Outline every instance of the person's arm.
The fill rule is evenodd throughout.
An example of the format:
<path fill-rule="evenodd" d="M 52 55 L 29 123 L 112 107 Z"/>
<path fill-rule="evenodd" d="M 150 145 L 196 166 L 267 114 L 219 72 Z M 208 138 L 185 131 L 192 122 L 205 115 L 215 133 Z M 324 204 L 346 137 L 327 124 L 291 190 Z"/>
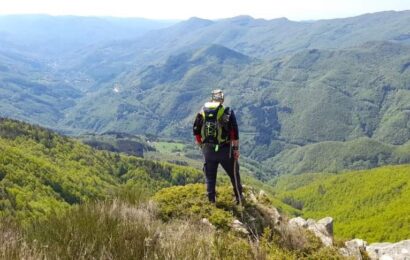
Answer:
<path fill-rule="evenodd" d="M 202 126 L 203 122 L 202 114 L 200 113 L 198 113 L 195 119 L 195 121 L 193 127 L 193 134 L 195 137 L 195 142 L 198 144 L 202 144 L 201 131 Z"/>
<path fill-rule="evenodd" d="M 230 125 L 230 135 L 231 143 L 235 159 L 238 159 L 240 155 L 239 148 L 239 131 L 235 114 L 234 115 L 233 109 L 230 114 L 230 121 L 229 119 Z"/>

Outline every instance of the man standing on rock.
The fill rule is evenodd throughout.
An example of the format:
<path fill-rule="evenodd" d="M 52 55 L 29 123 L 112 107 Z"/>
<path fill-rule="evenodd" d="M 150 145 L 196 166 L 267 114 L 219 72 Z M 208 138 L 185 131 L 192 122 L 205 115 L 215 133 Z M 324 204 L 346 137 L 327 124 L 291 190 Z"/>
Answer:
<path fill-rule="evenodd" d="M 210 202 L 215 203 L 216 199 L 216 194 L 215 189 L 218 165 L 221 164 L 224 169 L 229 176 L 232 184 L 237 204 L 240 204 L 242 199 L 242 187 L 239 172 L 239 167 L 238 160 L 240 155 L 239 148 L 239 133 L 236 118 L 234 112 L 227 107 L 223 107 L 224 95 L 221 89 L 212 90 L 212 97 L 210 102 L 206 102 L 201 112 L 197 114 L 193 127 L 193 134 L 195 135 L 196 143 L 201 147 L 204 158 L 204 171 L 206 179 L 208 198 Z"/>

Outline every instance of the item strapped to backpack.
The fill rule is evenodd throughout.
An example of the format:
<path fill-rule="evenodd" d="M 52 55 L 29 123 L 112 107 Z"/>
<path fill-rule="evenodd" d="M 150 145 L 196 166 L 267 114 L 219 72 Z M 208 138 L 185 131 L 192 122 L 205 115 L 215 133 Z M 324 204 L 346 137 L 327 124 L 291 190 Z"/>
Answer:
<path fill-rule="evenodd" d="M 203 122 L 201 130 L 201 136 L 204 143 L 212 144 L 216 145 L 216 152 L 218 149 L 219 145 L 227 143 L 229 140 L 229 131 L 228 127 L 229 117 L 229 108 L 225 108 L 218 102 L 206 102 L 202 112 Z"/>

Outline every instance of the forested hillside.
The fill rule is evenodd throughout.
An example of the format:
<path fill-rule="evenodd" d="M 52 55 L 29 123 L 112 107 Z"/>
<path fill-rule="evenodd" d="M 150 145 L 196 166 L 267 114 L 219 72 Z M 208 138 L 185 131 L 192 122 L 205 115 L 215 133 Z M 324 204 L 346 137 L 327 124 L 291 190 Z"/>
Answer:
<path fill-rule="evenodd" d="M 309 174 L 298 176 L 289 176 L 281 178 L 274 185 L 278 195 L 286 203 L 302 210 L 304 217 L 319 218 L 330 215 L 334 217 L 335 223 L 335 235 L 346 239 L 360 237 L 370 242 L 381 241 L 397 241 L 409 238 L 410 234 L 410 218 L 408 213 L 410 209 L 408 201 L 410 200 L 410 165 L 388 166 L 367 170 L 334 175 L 324 174 Z"/>
<path fill-rule="evenodd" d="M 132 190 L 134 186 L 145 191 L 146 197 L 163 187 L 199 182 L 203 180 L 202 172 L 192 168 L 151 161 L 104 151 L 97 151 L 86 145 L 37 126 L 6 119 L 0 119 L 0 214 L 4 217 L 11 217 L 23 222 L 44 217 L 54 212 L 58 213 L 74 204 L 99 200 L 107 199 L 121 192 L 123 186 Z"/>
<path fill-rule="evenodd" d="M 337 173 L 345 171 L 348 169 L 365 169 L 372 168 L 384 165 L 410 163 L 410 141 L 403 145 L 389 145 L 366 137 L 344 142 L 336 141 L 326 141 L 286 150 L 274 157 L 266 160 L 264 164 L 272 170 L 272 172 L 278 175 L 287 174 L 300 174 L 310 172 L 330 172 Z"/>

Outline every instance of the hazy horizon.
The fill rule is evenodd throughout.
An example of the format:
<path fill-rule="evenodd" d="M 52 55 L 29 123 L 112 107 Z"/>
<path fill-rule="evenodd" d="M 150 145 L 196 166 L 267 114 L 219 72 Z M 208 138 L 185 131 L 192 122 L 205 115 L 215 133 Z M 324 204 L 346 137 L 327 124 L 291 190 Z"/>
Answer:
<path fill-rule="evenodd" d="M 137 19 L 150 21 L 167 22 L 178 22 L 187 20 L 195 18 L 206 20 L 210 20 L 215 21 L 229 19 L 237 17 L 246 16 L 256 19 L 266 20 L 287 19 L 290 21 L 298 22 L 311 21 L 327 20 L 336 19 L 342 19 L 360 16 L 370 14 L 385 12 L 403 12 L 410 11 L 410 9 L 406 10 L 385 10 L 373 12 L 362 13 L 355 15 L 346 16 L 329 18 L 307 19 L 298 20 L 289 18 L 285 16 L 272 18 L 258 18 L 248 14 L 241 14 L 233 16 L 218 18 L 213 19 L 195 16 L 188 17 L 184 19 L 160 18 L 151 18 L 135 16 L 120 16 L 98 15 L 86 15 L 66 14 L 62 14 L 58 15 L 45 13 L 29 13 L 7 14 L 1 14 L 0 12 L 0 17 L 15 16 L 39 16 L 62 17 L 71 17 L 94 18 L 122 19 Z"/>
<path fill-rule="evenodd" d="M 351 17 L 369 13 L 373 13 L 385 11 L 403 11 L 410 10 L 410 1 L 406 3 L 399 0 L 356 0 L 336 1 L 314 0 L 307 1 L 299 0 L 289 0 L 285 2 L 264 0 L 244 1 L 236 1 L 228 0 L 224 1 L 210 0 L 206 2 L 182 0 L 169 1 L 157 0 L 141 3 L 136 3 L 130 0 L 103 1 L 89 0 L 85 1 L 53 0 L 1 0 L 0 15 L 35 15 L 68 16 L 95 17 L 132 18 L 137 18 L 153 20 L 184 20 L 195 17 L 212 20 L 224 19 L 243 15 L 247 15 L 257 19 L 264 19 L 268 20 L 280 18 L 285 18 L 295 21 L 317 20 L 343 18 Z"/>

